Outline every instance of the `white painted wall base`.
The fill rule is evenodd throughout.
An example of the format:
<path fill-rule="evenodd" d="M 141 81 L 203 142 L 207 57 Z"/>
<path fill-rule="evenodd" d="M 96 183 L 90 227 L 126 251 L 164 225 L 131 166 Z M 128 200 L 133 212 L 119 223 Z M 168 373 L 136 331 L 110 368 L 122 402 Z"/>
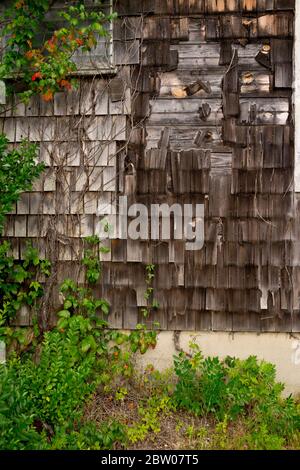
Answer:
<path fill-rule="evenodd" d="M 254 355 L 276 365 L 277 371 L 277 377 L 279 381 L 284 383 L 286 387 L 286 393 L 300 394 L 300 334 L 293 337 L 289 334 L 281 333 L 266 333 L 262 334 L 250 333 L 201 332 L 197 333 L 181 332 L 179 339 L 180 347 L 188 352 L 190 341 L 195 338 L 197 343 L 204 355 L 224 357 L 228 355 L 238 357 L 243 359 L 250 355 Z M 176 352 L 173 332 L 162 332 L 159 334 L 157 347 L 153 350 L 149 351 L 139 359 L 139 364 L 143 367 L 149 364 L 153 364 L 157 369 L 162 370 L 172 366 L 173 362 L 173 356 Z"/>

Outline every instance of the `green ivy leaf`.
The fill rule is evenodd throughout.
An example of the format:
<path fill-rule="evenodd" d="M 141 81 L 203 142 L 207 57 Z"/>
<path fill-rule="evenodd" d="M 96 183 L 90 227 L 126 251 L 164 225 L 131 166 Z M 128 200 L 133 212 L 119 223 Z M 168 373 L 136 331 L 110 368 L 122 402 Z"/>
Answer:
<path fill-rule="evenodd" d="M 81 351 L 85 353 L 91 349 L 96 349 L 97 345 L 95 340 L 93 336 L 91 335 L 87 337 L 81 342 Z"/>
<path fill-rule="evenodd" d="M 62 310 L 58 312 L 58 316 L 61 318 L 67 319 L 70 318 L 70 312 L 67 310 Z"/>
<path fill-rule="evenodd" d="M 67 299 L 64 303 L 64 308 L 65 310 L 69 310 L 72 306 L 72 302 L 71 301 Z"/>
<path fill-rule="evenodd" d="M 108 315 L 109 313 L 109 304 L 107 302 L 103 302 L 101 306 L 101 309 L 104 314 Z"/>
<path fill-rule="evenodd" d="M 68 327 L 68 319 L 66 318 L 60 318 L 57 323 L 57 326 L 58 330 L 63 330 Z"/>

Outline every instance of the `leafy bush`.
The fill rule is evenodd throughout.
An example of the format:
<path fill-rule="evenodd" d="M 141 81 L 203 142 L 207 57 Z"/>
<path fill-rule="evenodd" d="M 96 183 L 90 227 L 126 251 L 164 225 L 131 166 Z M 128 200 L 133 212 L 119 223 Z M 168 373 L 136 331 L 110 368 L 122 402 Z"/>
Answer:
<path fill-rule="evenodd" d="M 51 442 L 51 450 L 59 449 L 76 450 L 98 450 L 113 449 L 116 445 L 120 445 L 126 442 L 127 439 L 124 425 L 116 421 L 111 421 L 107 422 L 102 422 L 99 426 L 92 422 L 83 423 L 78 430 L 74 429 L 67 433 L 61 433 L 54 436 Z"/>
<path fill-rule="evenodd" d="M 33 424 L 35 418 L 35 414 L 32 410 L 32 406 L 30 398 L 28 395 L 28 383 L 26 375 L 22 371 L 19 360 L 13 360 L 6 366 L 0 364 L 0 449 L 3 450 L 12 449 L 12 450 L 29 448 L 36 449 L 43 448 L 43 442 L 45 435 L 41 436 L 37 431 Z"/>
<path fill-rule="evenodd" d="M 137 351 L 145 352 L 145 348 L 156 343 L 156 332 L 147 331 L 143 325 L 138 325 L 135 331 L 129 335 L 109 329 L 108 323 L 101 317 L 109 312 L 109 303 L 104 299 L 98 299 L 93 296 L 91 288 L 78 286 L 74 281 L 69 279 L 64 281 L 61 287 L 61 293 L 64 299 L 62 308 L 58 313 L 58 319 L 56 327 L 42 336 L 42 341 L 18 357 L 12 356 L 5 365 L 0 365 L 0 449 L 63 449 L 86 448 L 105 449 L 114 447 L 115 442 L 124 442 L 126 435 L 122 425 L 116 422 L 102 423 L 98 426 L 93 423 L 86 423 L 84 419 L 84 410 L 86 404 L 100 385 L 104 392 L 110 391 L 112 384 L 122 390 L 122 384 L 132 375 L 133 369 L 132 355 Z M 95 261 L 95 247 L 100 243 L 99 239 L 87 239 L 87 243 L 92 245 L 90 249 L 85 251 L 83 263 L 86 269 L 86 282 L 96 283 L 102 268 Z M 26 274 L 30 263 L 48 269 L 48 264 L 44 265 L 34 249 L 30 248 L 26 259 L 21 267 Z M 18 299 L 22 289 L 17 284 L 11 293 Z M 4 249 L 3 260 L 4 267 L 11 264 L 10 259 Z M 1 288 L 5 289 L 4 277 Z M 23 281 L 30 275 L 25 274 Z"/>
<path fill-rule="evenodd" d="M 45 333 L 44 339 L 34 356 L 23 357 L 22 359 L 11 359 L 6 366 L 2 365 L 0 369 L 0 449 L 24 449 L 57 448 L 58 442 L 66 448 L 74 446 L 78 439 L 81 443 L 89 446 L 88 437 L 97 448 L 104 448 L 109 447 L 113 444 L 100 431 L 87 433 L 86 428 L 81 429 L 84 406 L 87 400 L 95 391 L 101 379 L 101 369 L 97 361 L 100 355 L 96 348 L 85 348 L 85 342 L 91 333 L 91 325 L 90 320 L 80 315 L 76 315 L 71 318 L 64 330 L 55 328 L 53 331 Z M 106 332 L 100 328 L 97 335 L 93 336 L 95 342 L 99 343 L 105 339 Z M 105 360 L 109 360 L 109 350 Z"/>
<path fill-rule="evenodd" d="M 260 447 L 264 436 L 268 435 L 275 447 L 282 444 L 282 439 L 292 437 L 295 432 L 300 432 L 300 410 L 292 397 L 282 398 L 284 386 L 275 380 L 276 373 L 275 366 L 264 361 L 259 362 L 256 357 L 251 356 L 244 360 L 237 359 L 228 357 L 224 360 L 209 357 L 205 359 L 196 348 L 191 358 L 182 352 L 174 360 L 175 370 L 177 381 L 173 398 L 177 406 L 191 411 L 198 415 L 211 415 L 220 421 L 226 419 L 235 420 L 239 417 L 245 421 L 250 437 L 248 441 L 255 442 Z"/>
<path fill-rule="evenodd" d="M 131 369 L 129 353 L 125 351 L 116 356 L 116 346 L 112 340 L 115 334 L 107 329 L 106 323 L 100 320 L 97 326 L 92 324 L 90 319 L 78 314 L 68 318 L 68 323 L 49 332 L 45 333 L 44 340 L 34 356 L 28 355 L 19 359 L 14 358 L 0 368 L 0 449 L 72 449 L 81 448 L 108 449 L 113 447 L 116 441 L 122 443 L 126 438 L 125 430 L 119 422 L 103 423 L 99 426 L 84 421 L 84 406 L 100 384 L 110 382 L 123 373 L 127 376 Z M 107 377 L 107 367 L 110 363 L 110 373 Z M 127 363 L 124 369 L 125 358 Z"/>
<path fill-rule="evenodd" d="M 14 205 L 18 200 L 21 192 L 28 191 L 32 188 L 32 183 L 41 173 L 45 165 L 36 163 L 37 151 L 37 145 L 23 141 L 17 148 L 9 149 L 8 144 L 8 140 L 6 136 L 0 133 L 0 185 L 1 189 L 0 196 L 0 236 L 4 226 L 5 215 L 11 211 Z"/>

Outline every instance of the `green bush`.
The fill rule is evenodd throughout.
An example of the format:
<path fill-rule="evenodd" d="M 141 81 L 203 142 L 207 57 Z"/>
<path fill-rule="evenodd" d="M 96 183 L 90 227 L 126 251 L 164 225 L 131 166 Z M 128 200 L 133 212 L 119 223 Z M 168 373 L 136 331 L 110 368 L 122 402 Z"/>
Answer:
<path fill-rule="evenodd" d="M 127 439 L 125 432 L 125 427 L 117 421 L 113 421 L 109 422 L 102 422 L 99 426 L 92 422 L 83 423 L 81 427 L 77 430 L 74 429 L 67 433 L 62 432 L 54 436 L 51 442 L 51 450 L 58 450 L 62 449 L 71 450 L 108 450 L 124 444 Z"/>
<path fill-rule="evenodd" d="M 248 440 L 260 447 L 262 446 L 263 436 L 269 436 L 275 447 L 281 445 L 285 439 L 292 438 L 294 434 L 300 431 L 300 409 L 291 396 L 283 399 L 282 394 L 284 386 L 276 381 L 276 373 L 275 366 L 263 361 L 259 362 L 256 357 L 251 356 L 244 360 L 237 359 L 228 357 L 224 360 L 209 357 L 205 359 L 196 348 L 191 358 L 182 352 L 174 360 L 175 372 L 177 377 L 177 381 L 173 398 L 177 406 L 191 411 L 198 415 L 211 415 L 219 421 L 226 419 L 233 421 L 239 418 L 243 419 L 249 432 Z"/>
<path fill-rule="evenodd" d="M 100 278 L 101 266 L 96 261 L 99 239 L 94 238 L 85 240 L 91 247 L 85 250 L 83 261 L 86 278 L 86 287 L 79 286 L 71 279 L 66 280 L 61 284 L 62 308 L 57 314 L 58 320 L 54 329 L 44 333 L 37 331 L 36 340 L 19 358 L 16 354 L 10 355 L 7 364 L 0 366 L 0 449 L 73 449 L 77 448 L 110 449 L 118 442 L 119 446 L 127 438 L 122 424 L 115 422 L 97 424 L 84 421 L 84 412 L 86 404 L 100 386 L 104 392 L 109 392 L 114 386 L 122 390 L 122 386 L 133 373 L 132 355 L 139 350 L 143 354 L 146 349 L 156 343 L 156 331 L 147 331 L 144 325 L 137 325 L 136 330 L 128 334 L 111 330 L 102 316 L 109 313 L 109 303 L 104 299 L 94 297 L 88 283 L 93 285 Z M 10 304 L 18 299 L 23 291 L 22 297 L 29 295 L 28 288 L 24 290 L 24 282 L 31 279 L 30 267 L 40 266 L 44 271 L 50 268 L 46 262 L 40 260 L 35 250 L 30 247 L 24 261 L 17 265 L 9 256 L 5 246 L 3 250 L 2 263 L 6 270 L 9 265 L 11 271 L 21 268 L 24 273 L 21 284 L 13 278 L 3 276 L 0 286 L 4 292 L 8 291 Z M 21 305 L 20 301 L 15 307 L 16 312 Z M 10 329 L 7 325 L 4 329 Z"/>
<path fill-rule="evenodd" d="M 80 442 L 82 446 L 101 448 L 110 448 L 114 442 L 114 437 L 122 436 L 122 428 L 117 426 L 108 439 L 109 434 L 93 427 L 88 432 L 83 420 L 83 412 L 86 401 L 95 392 L 101 377 L 101 371 L 97 366 L 97 351 L 91 348 L 87 350 L 82 346 L 84 341 L 90 333 L 90 321 L 79 315 L 73 317 L 63 333 L 56 328 L 52 332 L 47 332 L 39 349 L 34 356 L 30 356 L 9 360 L 7 364 L 0 367 L 0 449 L 26 449 L 57 448 L 58 444 L 66 448 L 76 447 L 76 442 Z"/>
<path fill-rule="evenodd" d="M 35 414 L 32 408 L 31 398 L 28 392 L 28 380 L 24 373 L 19 360 L 13 360 L 6 366 L 0 364 L 0 449 L 4 450 L 40 449 L 44 448 L 45 440 L 45 434 L 40 436 L 33 424 L 35 418 Z"/>

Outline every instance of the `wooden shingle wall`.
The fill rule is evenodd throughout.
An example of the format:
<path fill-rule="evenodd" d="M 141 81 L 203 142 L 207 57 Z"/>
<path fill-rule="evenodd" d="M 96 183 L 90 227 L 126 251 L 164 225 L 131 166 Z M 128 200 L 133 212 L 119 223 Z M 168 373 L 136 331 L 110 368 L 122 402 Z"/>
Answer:
<path fill-rule="evenodd" d="M 48 168 L 33 192 L 23 195 L 7 225 L 7 236 L 12 237 L 16 256 L 22 255 L 25 239 L 32 238 L 59 260 L 57 271 L 59 281 L 75 273 L 75 262 L 82 248 L 81 237 L 94 234 L 104 214 L 109 218 L 106 207 L 120 195 L 127 195 L 130 202 L 151 203 L 205 203 L 205 245 L 201 251 L 185 251 L 185 241 L 138 241 L 114 239 L 106 242 L 112 251 L 102 256 L 104 263 L 101 291 L 111 302 L 111 322 L 114 327 L 133 328 L 138 321 L 145 321 L 138 310 L 145 305 L 145 267 L 147 263 L 156 264 L 154 291 L 160 306 L 145 322 L 159 321 L 163 330 L 278 331 L 299 332 L 300 260 L 300 228 L 296 196 L 293 192 L 292 62 L 294 13 L 294 0 L 149 0 L 129 1 L 121 0 L 115 3 L 119 16 L 114 28 L 115 59 L 119 69 L 115 77 L 81 78 L 79 90 L 67 95 L 58 93 L 53 104 L 46 104 L 36 98 L 27 106 L 19 105 L 14 111 L 8 110 L 1 123 L 13 144 L 25 137 L 41 143 L 41 156 Z"/>

